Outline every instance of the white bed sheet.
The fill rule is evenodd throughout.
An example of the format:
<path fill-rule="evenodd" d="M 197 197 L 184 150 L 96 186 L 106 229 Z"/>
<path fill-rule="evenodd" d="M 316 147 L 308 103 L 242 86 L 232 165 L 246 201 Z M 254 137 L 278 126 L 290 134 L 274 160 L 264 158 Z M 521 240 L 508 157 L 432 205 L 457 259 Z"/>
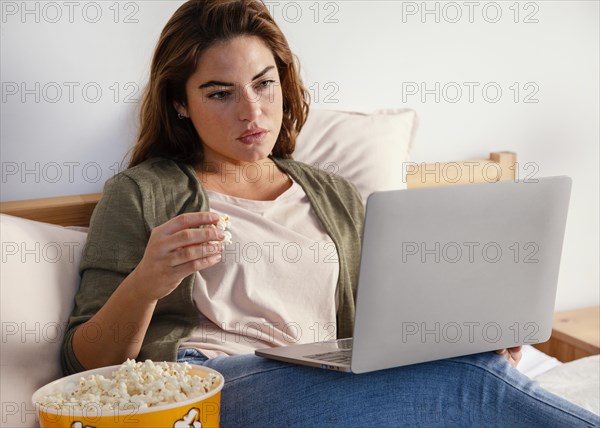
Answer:
<path fill-rule="evenodd" d="M 563 364 L 559 360 L 544 353 L 529 345 L 527 345 L 522 347 L 522 358 L 517 367 L 519 371 L 531 378 L 533 378 L 547 371 Z"/>

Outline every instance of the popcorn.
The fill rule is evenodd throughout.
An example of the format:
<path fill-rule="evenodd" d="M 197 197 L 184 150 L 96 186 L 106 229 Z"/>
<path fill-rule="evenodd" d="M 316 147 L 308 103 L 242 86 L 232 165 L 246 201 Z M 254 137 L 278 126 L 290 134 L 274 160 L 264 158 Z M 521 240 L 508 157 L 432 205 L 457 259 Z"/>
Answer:
<path fill-rule="evenodd" d="M 220 217 L 220 218 L 216 226 L 219 230 L 223 231 L 225 236 L 223 241 L 222 242 L 226 245 L 228 245 L 232 243 L 232 235 L 230 231 L 228 230 L 231 226 L 231 222 L 229 217 L 226 213 Z"/>
<path fill-rule="evenodd" d="M 37 404 L 44 406 L 67 408 L 77 411 L 83 410 L 87 405 L 92 404 L 104 410 L 131 409 L 132 403 L 140 409 L 169 403 L 173 403 L 197 397 L 210 391 L 218 381 L 218 377 L 213 373 L 208 373 L 206 377 L 189 374 L 191 367 L 188 363 L 170 363 L 163 362 L 155 363 L 149 359 L 142 363 L 128 358 L 117 370 L 112 373 L 112 378 L 106 378 L 101 375 L 90 375 L 86 377 L 81 377 L 78 385 L 72 385 L 63 392 L 59 392 L 43 397 Z"/>

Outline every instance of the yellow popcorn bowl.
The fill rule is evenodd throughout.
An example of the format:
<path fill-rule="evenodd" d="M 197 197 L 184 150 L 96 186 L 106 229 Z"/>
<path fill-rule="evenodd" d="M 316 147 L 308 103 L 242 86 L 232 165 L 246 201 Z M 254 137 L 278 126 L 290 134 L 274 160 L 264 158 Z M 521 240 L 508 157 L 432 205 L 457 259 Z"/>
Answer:
<path fill-rule="evenodd" d="M 205 377 L 210 373 L 217 375 L 217 381 L 211 390 L 204 394 L 184 401 L 149 407 L 140 409 L 133 403 L 125 409 L 102 410 L 99 404 L 87 404 L 77 411 L 67 406 L 62 408 L 57 404 L 44 406 L 37 403 L 45 396 L 71 389 L 78 384 L 81 377 L 86 377 L 90 375 L 102 375 L 107 378 L 111 377 L 112 373 L 118 369 L 120 365 L 106 367 L 90 370 L 65 377 L 52 382 L 37 390 L 32 397 L 32 401 L 37 410 L 38 420 L 41 428 L 58 427 L 62 428 L 115 427 L 124 428 L 129 427 L 160 428 L 164 427 L 175 428 L 198 428 L 219 427 L 221 389 L 224 385 L 224 377 L 216 371 L 206 367 L 190 364 L 191 368 L 189 374 Z"/>

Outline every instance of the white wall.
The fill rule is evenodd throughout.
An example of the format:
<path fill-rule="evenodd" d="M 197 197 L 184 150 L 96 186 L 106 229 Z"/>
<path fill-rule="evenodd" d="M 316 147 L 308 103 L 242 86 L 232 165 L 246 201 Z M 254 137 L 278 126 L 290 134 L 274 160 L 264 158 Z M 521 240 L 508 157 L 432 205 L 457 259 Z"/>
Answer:
<path fill-rule="evenodd" d="M 388 107 L 415 107 L 422 120 L 412 158 L 417 162 L 479 158 L 494 150 L 511 150 L 518 153 L 521 177 L 569 174 L 574 182 L 557 299 L 557 310 L 599 304 L 600 298 L 598 271 L 599 141 L 599 3 L 594 1 L 478 2 L 324 1 L 268 1 L 268 5 L 300 58 L 305 82 L 319 101 L 312 104 L 321 108 L 368 111 Z M 103 181 L 122 168 L 121 162 L 136 136 L 136 101 L 145 82 L 152 51 L 161 28 L 181 1 L 147 1 L 1 2 L 1 162 L 2 168 L 1 201 L 101 191 Z"/>

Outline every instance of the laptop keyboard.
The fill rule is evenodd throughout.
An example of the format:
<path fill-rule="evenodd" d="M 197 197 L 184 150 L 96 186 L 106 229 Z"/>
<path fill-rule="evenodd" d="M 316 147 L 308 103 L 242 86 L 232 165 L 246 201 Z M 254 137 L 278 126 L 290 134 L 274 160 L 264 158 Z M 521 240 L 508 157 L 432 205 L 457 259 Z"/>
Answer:
<path fill-rule="evenodd" d="M 308 358 L 326 362 L 346 365 L 350 365 L 351 359 L 351 349 L 342 349 L 335 351 L 329 352 L 310 355 L 305 356 L 304 358 Z"/>
<path fill-rule="evenodd" d="M 343 339 L 339 339 L 335 341 L 339 349 L 352 349 L 353 343 L 353 338 L 345 338 Z"/>

